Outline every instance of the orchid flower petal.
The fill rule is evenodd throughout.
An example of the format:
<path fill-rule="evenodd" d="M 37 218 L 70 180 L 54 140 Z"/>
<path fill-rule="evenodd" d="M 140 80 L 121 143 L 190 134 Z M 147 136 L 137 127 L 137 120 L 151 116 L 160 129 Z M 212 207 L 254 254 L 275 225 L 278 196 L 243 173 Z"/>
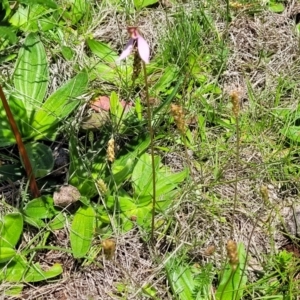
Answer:
<path fill-rule="evenodd" d="M 128 56 L 129 56 L 133 49 L 134 41 L 135 40 L 131 38 L 126 45 L 123 51 L 120 56 L 119 55 L 118 61 L 120 61 L 124 59 Z"/>
<path fill-rule="evenodd" d="M 137 39 L 138 51 L 141 58 L 146 64 L 149 63 L 150 53 L 150 48 L 147 42 L 142 36 L 138 35 Z"/>

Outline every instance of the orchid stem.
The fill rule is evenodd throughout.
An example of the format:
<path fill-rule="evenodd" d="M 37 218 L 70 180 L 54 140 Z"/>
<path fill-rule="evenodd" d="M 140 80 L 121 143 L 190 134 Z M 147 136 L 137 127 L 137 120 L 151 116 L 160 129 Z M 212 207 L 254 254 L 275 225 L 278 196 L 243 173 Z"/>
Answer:
<path fill-rule="evenodd" d="M 26 171 L 32 196 L 36 198 L 40 196 L 40 192 L 38 188 L 30 161 L 25 147 L 23 143 L 22 138 L 8 103 L 3 91 L 1 84 L 0 86 L 0 97 L 2 101 L 8 120 L 14 134 L 20 155 L 21 158 L 24 164 L 24 167 Z"/>
<path fill-rule="evenodd" d="M 146 69 L 146 64 L 142 61 L 143 70 L 144 72 L 145 88 L 146 92 L 147 108 L 148 124 L 148 128 L 150 135 L 150 145 L 151 153 L 152 173 L 152 180 L 153 184 L 152 199 L 152 212 L 151 233 L 151 241 L 153 247 L 154 245 L 154 234 L 155 216 L 156 196 L 156 175 L 154 151 L 154 133 L 152 125 L 152 113 L 150 101 L 149 96 L 149 92 L 148 79 Z"/>

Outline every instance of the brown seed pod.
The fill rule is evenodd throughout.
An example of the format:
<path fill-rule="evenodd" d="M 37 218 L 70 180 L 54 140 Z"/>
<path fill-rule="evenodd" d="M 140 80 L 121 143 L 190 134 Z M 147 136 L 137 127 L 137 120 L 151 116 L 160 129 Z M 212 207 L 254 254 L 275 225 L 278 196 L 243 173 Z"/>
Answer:
<path fill-rule="evenodd" d="M 107 259 L 111 260 L 114 256 L 116 247 L 116 243 L 114 239 L 107 239 L 103 241 L 102 244 L 103 251 L 106 258 Z"/>

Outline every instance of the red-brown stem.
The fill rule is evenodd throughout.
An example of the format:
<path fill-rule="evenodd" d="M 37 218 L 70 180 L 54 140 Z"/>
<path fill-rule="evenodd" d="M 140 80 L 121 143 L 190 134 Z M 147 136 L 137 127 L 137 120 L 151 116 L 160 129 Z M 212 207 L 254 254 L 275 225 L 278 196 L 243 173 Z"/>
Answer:
<path fill-rule="evenodd" d="M 25 148 L 19 131 L 9 106 L 5 96 L 1 84 L 0 87 L 0 97 L 2 101 L 8 120 L 14 134 L 16 140 L 20 155 L 24 164 L 25 169 L 29 180 L 29 184 L 32 196 L 36 198 L 40 196 L 40 192 L 37 186 L 37 185 L 34 174 L 33 173 L 31 164 L 27 154 L 26 148 Z"/>

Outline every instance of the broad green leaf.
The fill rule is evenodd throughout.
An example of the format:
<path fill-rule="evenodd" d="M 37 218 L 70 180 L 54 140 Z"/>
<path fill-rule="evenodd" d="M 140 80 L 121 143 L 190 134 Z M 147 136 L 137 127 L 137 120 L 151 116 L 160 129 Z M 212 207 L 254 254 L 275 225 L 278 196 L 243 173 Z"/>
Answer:
<path fill-rule="evenodd" d="M 71 11 L 69 15 L 70 15 L 72 22 L 72 24 L 76 24 L 85 14 L 87 9 L 88 3 L 86 0 L 74 0 L 71 2 L 73 2 L 71 7 Z"/>
<path fill-rule="evenodd" d="M 245 275 L 246 253 L 244 245 L 241 242 L 238 246 L 239 263 L 234 271 L 229 263 L 225 266 L 216 294 L 216 300 L 231 300 L 233 299 L 238 300 L 242 299 L 242 298 L 247 281 L 247 276 Z"/>
<path fill-rule="evenodd" d="M 74 258 L 80 258 L 84 256 L 89 250 L 91 245 L 94 232 L 95 222 L 95 212 L 93 208 L 89 206 L 84 206 L 79 208 L 75 214 L 72 224 L 71 229 L 70 238 L 71 246 L 73 253 Z"/>
<path fill-rule="evenodd" d="M 24 221 L 28 224 L 36 228 L 40 229 L 45 228 L 46 224 L 42 219 L 37 218 L 33 217 L 29 217 L 24 214 Z"/>
<path fill-rule="evenodd" d="M 32 166 L 33 172 L 36 178 L 43 177 L 49 174 L 52 170 L 54 166 L 54 161 L 52 153 L 52 150 L 47 146 L 43 144 L 35 142 L 24 144 L 30 161 Z M 22 163 L 24 162 L 21 159 Z"/>
<path fill-rule="evenodd" d="M 99 78 L 103 81 L 104 81 L 115 84 L 116 81 L 119 80 L 119 76 L 117 73 L 116 69 L 113 68 L 109 66 L 104 63 L 98 63 L 95 67 L 95 68 L 91 70 L 91 74 L 89 75 L 94 79 Z"/>
<path fill-rule="evenodd" d="M 26 282 L 37 282 L 49 279 L 57 276 L 61 274 L 62 274 L 63 270 L 61 264 L 57 263 L 56 263 L 51 267 L 45 271 L 42 269 L 38 263 L 37 263 L 32 266 L 29 269 L 26 273 L 24 280 Z"/>
<path fill-rule="evenodd" d="M 74 52 L 72 48 L 67 46 L 62 46 L 61 50 L 62 54 L 66 60 L 72 60 L 73 56 L 74 56 Z"/>
<path fill-rule="evenodd" d="M 292 141 L 299 143 L 300 141 L 300 126 L 291 125 L 284 128 L 281 131 L 282 134 Z"/>
<path fill-rule="evenodd" d="M 25 24 L 27 22 L 29 13 L 29 8 L 24 6 L 20 5 L 17 10 L 14 14 L 9 20 L 10 24 L 14 27 L 18 28 Z"/>
<path fill-rule="evenodd" d="M 172 173 L 168 170 L 166 170 L 160 169 L 160 170 L 157 175 L 156 190 L 157 196 L 163 195 L 168 193 L 174 189 L 179 185 L 177 184 L 181 182 L 187 177 L 188 173 L 188 170 L 184 170 L 180 172 L 176 173 Z"/>
<path fill-rule="evenodd" d="M 17 124 L 19 130 L 23 137 L 26 136 L 26 132 L 28 131 L 28 120 L 26 110 L 23 102 L 19 99 L 13 95 L 11 95 L 8 100 L 9 107 Z M 0 103 L 0 147 L 12 145 L 16 143 L 15 137 L 12 131 L 5 111 L 1 100 Z"/>
<path fill-rule="evenodd" d="M 19 213 L 9 213 L 4 216 L 2 221 L 0 221 L 0 247 L 11 247 L 11 248 L 15 247 L 20 238 L 21 235 L 23 231 L 23 218 L 21 214 Z"/>
<path fill-rule="evenodd" d="M 114 92 L 112 92 L 110 96 L 110 111 L 111 115 L 114 119 L 117 125 L 120 119 L 122 114 L 123 108 L 120 103 L 118 95 Z"/>
<path fill-rule="evenodd" d="M 95 157 L 92 151 L 84 155 L 79 152 L 78 145 L 78 141 L 75 137 L 71 136 L 69 146 L 70 158 L 70 162 L 69 175 L 70 173 L 69 183 L 77 188 L 82 196 L 90 198 L 98 194 L 95 184 L 95 180 L 100 177 L 98 176 L 103 169 L 106 164 L 105 153 L 99 154 Z"/>
<path fill-rule="evenodd" d="M 56 230 L 64 228 L 64 227 L 66 223 L 66 219 L 67 219 L 63 212 L 61 212 L 57 214 L 53 219 L 53 221 L 52 219 L 48 225 L 49 225 L 49 226 L 52 230 Z"/>
<path fill-rule="evenodd" d="M 31 33 L 26 38 L 23 47 L 20 49 L 13 77 L 15 87 L 19 97 L 24 103 L 26 110 L 28 119 L 31 120 L 35 111 L 40 107 L 44 99 L 47 90 L 49 77 L 48 70 L 48 65 L 44 47 L 37 34 Z"/>
<path fill-rule="evenodd" d="M 13 29 L 10 27 L 4 26 L 0 26 L 0 38 L 4 40 L 9 40 L 10 45 L 11 44 L 15 44 L 17 41 L 17 36 Z"/>
<path fill-rule="evenodd" d="M 17 1 L 24 4 L 28 4 L 26 5 L 31 6 L 36 4 L 40 4 L 45 6 L 49 8 L 56 9 L 58 7 L 56 3 L 54 1 L 50 0 L 19 0 Z"/>
<path fill-rule="evenodd" d="M 23 210 L 23 213 L 28 217 L 36 219 L 40 219 L 51 218 L 59 212 L 54 208 L 53 198 L 50 196 L 42 196 L 40 197 L 32 200 L 26 204 Z"/>
<path fill-rule="evenodd" d="M 180 257 L 172 256 L 167 262 L 165 265 L 168 281 L 174 295 L 176 295 L 176 299 L 181 300 L 194 300 L 193 294 L 194 288 L 195 290 L 196 284 L 194 278 L 194 274 L 192 273 L 191 268 L 188 264 L 183 262 L 183 261 Z"/>
<path fill-rule="evenodd" d="M 0 183 L 8 180 L 15 181 L 21 178 L 23 174 L 23 169 L 20 164 L 6 164 L 8 165 L 4 165 L 0 166 Z"/>
<path fill-rule="evenodd" d="M 280 1 L 270 1 L 269 4 L 269 10 L 272 12 L 276 13 L 280 13 L 284 11 L 285 9 L 285 7 L 283 3 L 277 3 Z"/>
<path fill-rule="evenodd" d="M 170 65 L 172 66 L 168 66 L 165 68 L 163 73 L 156 83 L 153 88 L 154 90 L 160 93 L 166 92 L 170 85 L 175 81 L 177 81 L 178 77 L 178 68 L 174 66 Z"/>
<path fill-rule="evenodd" d="M 136 209 L 136 205 L 133 200 L 132 198 L 126 197 L 118 197 L 118 203 L 121 211 L 124 212 L 131 210 L 132 210 Z"/>
<path fill-rule="evenodd" d="M 0 247 L 0 264 L 3 263 L 4 263 L 10 260 L 16 255 L 16 251 L 12 248 L 8 247 Z"/>
<path fill-rule="evenodd" d="M 35 115 L 33 120 L 32 125 L 36 131 L 33 135 L 37 138 L 41 138 L 44 136 L 55 135 L 56 131 L 56 126 L 62 119 L 66 117 L 79 105 L 80 101 L 78 97 L 82 96 L 86 89 L 88 81 L 88 75 L 84 72 L 80 73 L 61 87 L 49 97 Z"/>
<path fill-rule="evenodd" d="M 159 2 L 157 1 L 159 0 L 134 0 L 134 4 L 137 9 L 139 9 L 152 5 Z"/>
<path fill-rule="evenodd" d="M 86 41 L 88 46 L 92 52 L 94 54 L 98 57 L 104 62 L 110 63 L 114 63 L 118 58 L 118 54 L 114 51 L 106 44 L 102 42 L 94 40 L 95 39 L 87 39 L 87 41 Z"/>
<path fill-rule="evenodd" d="M 55 264 L 45 272 L 38 264 L 31 264 L 27 261 L 25 257 L 21 255 L 17 255 L 8 265 L 5 266 L 6 270 L 4 278 L 3 277 L 4 281 L 13 282 L 18 282 L 22 281 L 27 282 L 36 282 L 44 280 L 55 277 L 61 274 L 63 270 L 60 264 Z M 0 268 L 5 267 L 2 265 L 0 265 Z"/>
<path fill-rule="evenodd" d="M 132 180 L 134 187 L 135 192 L 134 193 L 138 199 L 140 194 L 141 195 L 152 195 L 152 189 L 153 185 L 152 176 L 152 160 L 150 155 L 146 153 L 139 158 L 139 159 L 133 171 L 132 176 Z M 155 158 L 155 170 L 157 171 L 160 163 L 160 159 L 157 155 Z"/>
<path fill-rule="evenodd" d="M 136 159 L 145 152 L 148 147 L 150 143 L 150 138 L 144 136 L 135 143 L 137 144 L 132 145 L 132 149 L 126 149 L 127 154 L 121 156 L 115 160 L 112 166 L 112 171 L 114 179 L 113 185 L 117 185 L 118 186 L 124 182 L 132 172 L 132 170 L 136 162 Z M 111 176 L 110 174 L 108 178 L 106 178 L 105 182 L 109 182 Z"/>

